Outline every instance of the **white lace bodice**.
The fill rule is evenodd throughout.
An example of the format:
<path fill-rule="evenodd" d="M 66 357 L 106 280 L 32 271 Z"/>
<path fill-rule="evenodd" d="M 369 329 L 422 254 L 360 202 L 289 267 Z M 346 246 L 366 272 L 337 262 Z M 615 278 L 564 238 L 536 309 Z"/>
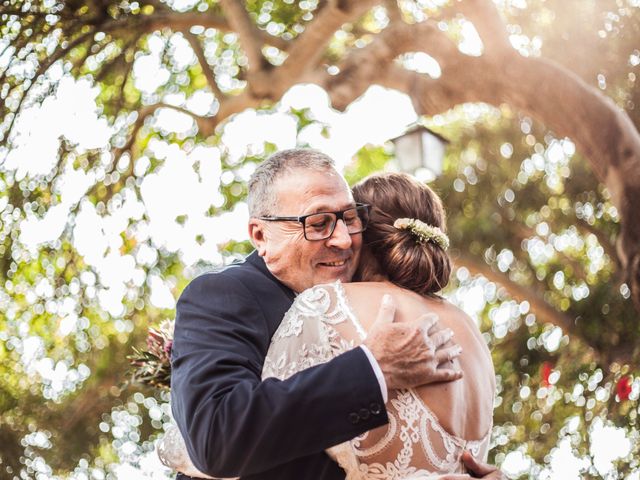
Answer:
<path fill-rule="evenodd" d="M 465 450 L 469 450 L 477 459 L 485 461 L 488 453 L 490 430 L 481 440 L 469 441 L 448 433 L 414 390 L 393 391 L 386 406 L 389 419 L 388 425 L 364 434 L 350 441 L 329 449 L 328 453 L 340 463 L 347 473 L 347 480 L 404 480 L 433 478 L 439 474 L 465 472 L 460 458 Z M 317 286 L 307 290 L 298 296 L 273 336 L 263 369 L 263 378 L 272 377 L 284 379 L 311 366 L 323 363 L 361 343 L 366 334 L 348 304 L 344 289 L 340 281 L 332 284 Z"/>

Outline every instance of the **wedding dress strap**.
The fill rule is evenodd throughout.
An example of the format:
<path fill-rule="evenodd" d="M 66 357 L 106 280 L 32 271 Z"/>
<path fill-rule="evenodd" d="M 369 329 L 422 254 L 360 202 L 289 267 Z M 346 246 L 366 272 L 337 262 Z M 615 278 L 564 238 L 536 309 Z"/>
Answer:
<path fill-rule="evenodd" d="M 362 342 L 367 337 L 367 333 L 360 322 L 354 314 L 349 302 L 342 282 L 339 280 L 326 286 L 334 290 L 338 307 L 341 307 L 345 314 L 356 330 Z"/>

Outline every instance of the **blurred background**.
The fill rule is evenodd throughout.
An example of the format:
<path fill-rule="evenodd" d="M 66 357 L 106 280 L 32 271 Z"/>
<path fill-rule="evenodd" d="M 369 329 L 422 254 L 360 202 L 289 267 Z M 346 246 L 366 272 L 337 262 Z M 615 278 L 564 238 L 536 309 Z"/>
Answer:
<path fill-rule="evenodd" d="M 154 443 L 170 420 L 169 391 L 132 381 L 131 358 L 148 349 L 148 331 L 173 318 L 176 300 L 190 278 L 251 252 L 247 237 L 246 182 L 256 165 L 276 150 L 302 145 L 331 154 L 351 183 L 377 170 L 405 170 L 428 182 L 444 199 L 456 270 L 444 294 L 476 320 L 492 350 L 498 381 L 491 460 L 514 478 L 640 478 L 638 456 L 640 281 L 640 87 L 640 2 L 636 0 L 119 0 L 2 0 L 0 14 L 0 478 L 46 479 L 171 478 L 153 454 Z"/>

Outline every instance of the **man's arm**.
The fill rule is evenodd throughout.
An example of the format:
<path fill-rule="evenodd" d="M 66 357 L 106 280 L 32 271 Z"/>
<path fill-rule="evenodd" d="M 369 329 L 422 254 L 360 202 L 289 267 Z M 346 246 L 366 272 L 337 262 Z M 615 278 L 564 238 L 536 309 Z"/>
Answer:
<path fill-rule="evenodd" d="M 316 453 L 388 422 L 377 380 L 362 349 L 354 349 L 326 363 L 301 372 L 284 381 L 273 379 L 261 380 L 262 365 L 270 342 L 268 324 L 257 298 L 239 280 L 230 275 L 216 274 L 199 277 L 188 286 L 178 302 L 172 364 L 172 405 L 175 418 L 184 436 L 190 457 L 198 469 L 213 476 L 230 477 L 264 471 L 297 458 Z"/>

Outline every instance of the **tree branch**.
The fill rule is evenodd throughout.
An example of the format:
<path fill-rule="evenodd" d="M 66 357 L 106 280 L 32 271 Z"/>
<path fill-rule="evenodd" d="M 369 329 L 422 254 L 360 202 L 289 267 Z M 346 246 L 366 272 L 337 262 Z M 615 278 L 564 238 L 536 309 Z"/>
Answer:
<path fill-rule="evenodd" d="M 538 294 L 531 289 L 522 286 L 509 279 L 507 275 L 497 272 L 483 261 L 479 261 L 464 252 L 459 251 L 457 256 L 453 260 L 456 265 L 466 267 L 472 274 L 484 276 L 489 281 L 499 284 L 506 289 L 509 294 L 514 300 L 521 301 L 527 301 L 531 306 L 532 311 L 536 316 L 540 322 L 553 324 L 561 328 L 565 333 L 582 338 L 579 330 L 575 328 L 575 324 L 572 318 L 565 314 L 558 311 L 550 305 Z"/>
<path fill-rule="evenodd" d="M 398 4 L 398 0 L 385 0 L 384 5 L 389 19 L 391 23 L 403 21 L 402 12 Z"/>
<path fill-rule="evenodd" d="M 118 54 L 114 58 L 103 65 L 95 76 L 95 82 L 100 82 L 116 68 L 127 63 L 126 60 L 126 52 L 131 46 L 135 44 L 139 37 L 135 36 L 124 44 Z M 125 75 L 125 83 L 126 79 L 127 75 Z"/>
<path fill-rule="evenodd" d="M 544 59 L 522 57 L 510 46 L 496 9 L 490 0 L 467 0 L 462 4 L 484 34 L 491 53 L 476 57 L 463 56 L 447 37 L 427 23 L 404 25 L 397 22 L 384 31 L 367 48 L 352 51 L 343 64 L 340 74 L 332 77 L 318 69 L 305 78 L 319 84 L 327 90 L 334 107 L 343 109 L 362 94 L 370 85 L 375 83 L 404 92 L 411 98 L 418 115 L 436 115 L 465 102 L 484 102 L 497 107 L 505 103 L 541 121 L 557 135 L 571 138 L 577 148 L 589 161 L 598 179 L 606 185 L 612 195 L 612 201 L 624 219 L 633 219 L 637 215 L 635 206 L 640 196 L 640 135 L 627 114 L 616 106 L 613 101 L 563 66 Z M 632 286 L 634 300 L 640 312 L 640 222 L 626 221 L 622 224 L 617 246 L 618 258 L 626 272 L 627 282 Z M 404 51 L 425 51 L 441 62 L 442 75 L 438 80 L 398 67 L 391 60 Z M 496 54 L 501 56 L 500 68 L 495 61 Z"/>
<path fill-rule="evenodd" d="M 183 31 L 188 30 L 194 26 L 201 26 L 207 28 L 212 28 L 223 31 L 230 31 L 231 27 L 225 18 L 219 15 L 215 15 L 210 13 L 190 12 L 162 11 L 147 16 L 139 19 L 141 26 L 144 26 L 144 31 L 151 31 L 159 29 L 163 27 L 169 27 L 176 31 Z M 112 26 L 109 30 L 121 28 L 131 28 L 132 18 L 125 18 L 123 19 L 114 21 Z"/>
<path fill-rule="evenodd" d="M 618 257 L 617 253 L 615 250 L 615 246 L 612 242 L 610 237 L 603 231 L 591 225 L 586 221 L 575 216 L 576 227 L 579 229 L 587 232 L 594 235 L 597 239 L 600 246 L 602 246 L 604 251 L 611 259 L 615 261 Z"/>
<path fill-rule="evenodd" d="M 74 61 L 73 64 L 72 70 L 76 70 L 80 68 L 86 61 L 88 57 L 93 55 L 97 55 L 107 47 L 112 42 L 108 41 L 99 46 L 96 52 L 91 52 L 91 47 L 94 45 L 100 45 L 97 43 L 94 44 L 92 39 L 87 41 L 87 46 L 86 50 L 83 55 Z"/>
<path fill-rule="evenodd" d="M 21 17 L 31 16 L 44 18 L 45 17 L 52 14 L 51 12 L 29 11 L 24 11 L 20 9 L 12 8 L 0 7 L 0 15 L 5 15 Z"/>
<path fill-rule="evenodd" d="M 264 99 L 255 96 L 245 90 L 242 94 L 231 97 L 227 97 L 224 101 L 220 103 L 220 106 L 216 116 L 210 119 L 210 128 L 214 129 L 221 123 L 232 115 L 243 111 L 249 108 L 255 108 L 263 104 Z"/>
<path fill-rule="evenodd" d="M 236 0 L 220 0 L 220 4 L 225 12 L 231 27 L 237 34 L 242 48 L 247 56 L 249 61 L 248 69 L 249 73 L 262 70 L 265 65 L 265 60 L 260 49 L 262 45 L 260 32 L 250 18 L 247 11 L 243 5 L 243 3 Z"/>
<path fill-rule="evenodd" d="M 141 108 L 137 113 L 137 117 L 133 125 L 132 131 L 123 147 L 115 148 L 113 152 L 114 154 L 114 165 L 116 164 L 123 153 L 130 150 L 136 139 L 138 133 L 140 129 L 144 124 L 145 119 L 149 116 L 155 113 L 156 110 L 164 106 L 161 104 L 155 104 L 153 105 L 148 105 Z"/>
<path fill-rule="evenodd" d="M 200 42 L 197 36 L 186 30 L 184 34 L 186 38 L 189 42 L 201 66 L 204 75 L 211 90 L 218 99 L 220 103 L 226 96 L 219 88 L 216 81 L 214 73 L 208 63 Z"/>
<path fill-rule="evenodd" d="M 114 149 L 114 163 L 116 163 L 122 154 L 126 151 L 130 150 L 134 143 L 140 129 L 144 124 L 147 117 L 154 115 L 156 111 L 162 108 L 168 108 L 188 115 L 193 118 L 197 125 L 199 130 L 205 137 L 211 135 L 216 125 L 214 117 L 202 117 L 183 107 L 162 103 L 158 103 L 144 106 L 138 112 L 138 116 L 135 122 L 131 133 L 126 143 L 123 147 Z"/>
<path fill-rule="evenodd" d="M 216 125 L 213 121 L 214 117 L 203 117 L 183 107 L 175 106 L 167 104 L 159 104 L 156 108 L 169 108 L 188 115 L 193 118 L 196 123 L 201 134 L 205 137 L 207 137 L 213 134 Z"/>
<path fill-rule="evenodd" d="M 510 222 L 503 228 L 510 233 L 510 237 L 516 241 L 511 244 L 516 244 L 521 245 L 523 241 L 531 240 L 531 238 L 538 238 L 535 230 L 522 223 L 514 222 Z M 586 268 L 584 264 L 563 252 L 557 251 L 557 254 L 562 257 L 561 263 L 570 265 L 576 278 L 586 281 Z M 512 247 L 509 247 L 514 251 L 516 250 Z M 529 265 L 530 265 L 529 261 L 525 260 Z M 531 265 L 530 268 L 534 269 L 535 268 Z"/>
<path fill-rule="evenodd" d="M 490 57 L 500 57 L 513 49 L 511 45 L 505 25 L 496 6 L 492 0 L 463 0 L 458 3 L 458 10 L 473 23 L 485 47 L 484 54 Z"/>
<path fill-rule="evenodd" d="M 434 79 L 394 66 L 394 60 L 398 55 L 412 51 L 425 51 L 434 57 L 440 65 L 444 77 L 447 69 L 464 61 L 474 60 L 461 54 L 454 42 L 450 39 L 432 22 L 428 21 L 413 25 L 409 25 L 401 21 L 396 21 L 381 33 L 367 46 L 361 49 L 355 49 L 350 52 L 340 66 L 340 73 L 332 77 L 326 75 L 315 80 L 327 90 L 335 108 L 344 109 L 364 92 L 371 84 L 391 82 L 390 88 L 396 88 L 410 95 L 418 112 L 422 113 L 419 103 L 414 102 L 416 98 L 423 98 L 415 89 L 420 87 L 418 80 L 432 84 Z"/>
<path fill-rule="evenodd" d="M 292 85 L 298 82 L 300 78 L 311 71 L 323 54 L 324 48 L 335 33 L 342 25 L 357 18 L 373 6 L 376 2 L 372 0 L 330 0 L 316 15 L 315 19 L 307 26 L 305 30 L 293 43 L 289 51 L 289 55 L 282 66 L 274 71 L 275 87 L 272 91 L 274 97 L 278 98 Z"/>
<path fill-rule="evenodd" d="M 114 113 L 114 118 L 118 116 L 123 107 L 126 97 L 124 93 L 129 77 L 133 70 L 134 64 L 133 60 L 126 65 L 126 69 L 124 74 L 122 80 L 120 87 L 120 93 L 118 98 L 118 102 L 116 110 Z M 123 51 L 123 61 L 126 63 L 126 59 L 124 56 L 127 53 Z"/>
<path fill-rule="evenodd" d="M 262 40 L 264 44 L 271 45 L 277 48 L 282 51 L 287 52 L 291 45 L 291 42 L 280 37 L 272 35 L 267 32 L 261 31 L 263 30 L 258 30 L 261 36 Z"/>

